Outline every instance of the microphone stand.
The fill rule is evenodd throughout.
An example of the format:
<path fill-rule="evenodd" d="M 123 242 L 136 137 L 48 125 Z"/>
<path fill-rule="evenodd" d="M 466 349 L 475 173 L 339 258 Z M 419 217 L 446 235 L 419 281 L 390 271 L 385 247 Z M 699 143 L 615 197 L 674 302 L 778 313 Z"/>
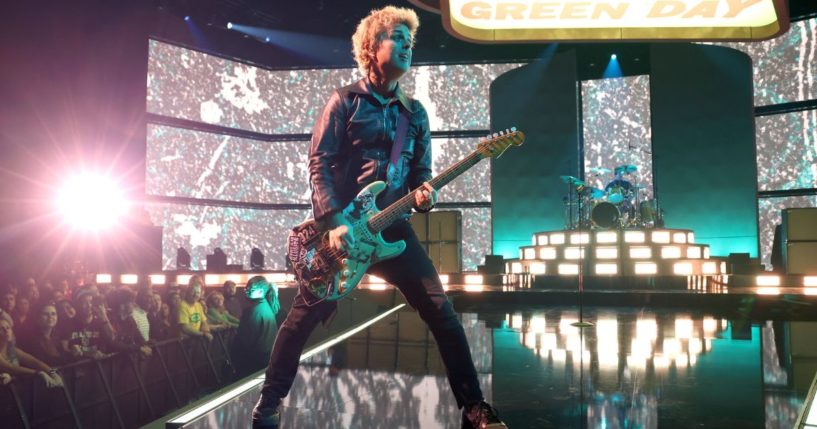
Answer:
<path fill-rule="evenodd" d="M 582 329 L 594 326 L 591 322 L 587 322 L 583 320 L 583 288 L 584 254 L 585 247 L 581 239 L 582 233 L 582 223 L 580 218 L 578 225 L 577 232 L 579 239 L 578 287 L 579 293 L 579 321 L 570 324 L 573 326 Z M 582 199 L 580 193 L 584 185 L 576 187 L 579 212 L 581 217 Z"/>

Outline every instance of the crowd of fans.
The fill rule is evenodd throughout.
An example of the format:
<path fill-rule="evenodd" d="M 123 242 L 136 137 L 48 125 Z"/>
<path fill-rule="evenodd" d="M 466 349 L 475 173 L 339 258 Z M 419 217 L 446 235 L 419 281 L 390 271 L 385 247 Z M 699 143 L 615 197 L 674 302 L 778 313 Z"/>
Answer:
<path fill-rule="evenodd" d="M 144 358 L 150 358 L 157 342 L 174 338 L 199 337 L 211 343 L 213 330 L 237 328 L 234 342 L 230 347 L 235 369 L 242 376 L 264 367 L 277 331 L 276 318 L 279 308 L 277 287 L 262 276 L 255 276 L 248 281 L 243 298 L 238 294 L 236 284 L 230 281 L 206 294 L 202 276 L 193 275 L 187 285 L 170 284 L 158 289 L 147 280 L 134 286 L 94 284 L 78 277 L 73 281 L 46 282 L 39 284 L 32 278 L 19 285 L 10 282 L 0 289 L 0 384 L 4 385 L 16 379 L 39 378 L 48 387 L 60 387 L 63 383 L 58 367 L 84 359 L 99 359 L 118 352 L 135 353 Z"/>

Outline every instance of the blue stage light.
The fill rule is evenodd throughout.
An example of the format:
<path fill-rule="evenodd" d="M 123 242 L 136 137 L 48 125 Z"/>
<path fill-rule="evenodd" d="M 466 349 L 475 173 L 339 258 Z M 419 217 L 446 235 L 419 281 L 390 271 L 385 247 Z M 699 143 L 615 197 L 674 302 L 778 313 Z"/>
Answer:
<path fill-rule="evenodd" d="M 265 40 L 265 42 L 269 43 L 270 42 L 270 38 L 268 37 L 266 37 Z"/>
<path fill-rule="evenodd" d="M 231 22 L 228 22 L 227 25 L 227 29 L 232 29 L 233 25 Z"/>
<path fill-rule="evenodd" d="M 611 56 L 611 60 L 615 60 L 617 59 L 617 55 L 616 54 L 612 54 Z"/>
<path fill-rule="evenodd" d="M 189 21 L 191 20 L 190 16 L 186 16 L 184 17 L 184 21 L 190 22 Z"/>

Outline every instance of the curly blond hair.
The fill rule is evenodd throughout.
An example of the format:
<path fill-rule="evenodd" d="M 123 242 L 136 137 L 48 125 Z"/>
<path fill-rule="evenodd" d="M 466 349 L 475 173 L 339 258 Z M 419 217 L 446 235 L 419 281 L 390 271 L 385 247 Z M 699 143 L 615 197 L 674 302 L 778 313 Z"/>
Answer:
<path fill-rule="evenodd" d="M 411 9 L 388 6 L 381 9 L 372 10 L 368 16 L 362 19 L 352 37 L 353 54 L 359 70 L 364 76 L 368 76 L 374 61 L 375 53 L 384 37 L 388 37 L 388 33 L 394 25 L 402 24 L 409 28 L 412 46 L 414 42 L 414 37 L 420 24 L 419 19 L 415 11 Z"/>

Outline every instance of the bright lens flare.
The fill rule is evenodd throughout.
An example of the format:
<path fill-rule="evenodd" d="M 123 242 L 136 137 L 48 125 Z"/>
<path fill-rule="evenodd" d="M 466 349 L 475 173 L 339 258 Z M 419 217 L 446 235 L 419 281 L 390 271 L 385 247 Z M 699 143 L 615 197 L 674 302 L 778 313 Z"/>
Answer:
<path fill-rule="evenodd" d="M 83 174 L 68 180 L 61 190 L 57 200 L 57 207 L 68 223 L 83 229 L 102 229 L 112 226 L 126 212 L 128 204 L 121 190 L 113 180 L 105 176 L 92 174 Z"/>

